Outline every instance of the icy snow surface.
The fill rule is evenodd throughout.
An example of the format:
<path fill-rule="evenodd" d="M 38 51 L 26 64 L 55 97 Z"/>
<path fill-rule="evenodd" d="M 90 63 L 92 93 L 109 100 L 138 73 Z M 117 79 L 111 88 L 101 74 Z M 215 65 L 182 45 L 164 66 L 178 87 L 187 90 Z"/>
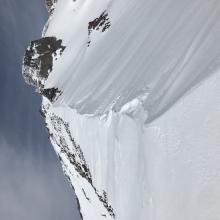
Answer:
<path fill-rule="evenodd" d="M 62 41 L 66 48 L 61 56 L 54 64 L 53 69 L 45 83 L 45 88 L 58 88 L 62 93 L 52 105 L 44 98 L 43 107 L 52 143 L 63 165 L 64 170 L 74 188 L 80 204 L 80 208 L 83 219 L 90 220 L 108 219 L 133 220 L 220 220 L 220 76 L 219 72 L 220 60 L 220 0 L 214 0 L 59 0 L 44 30 L 44 36 L 54 36 Z"/>

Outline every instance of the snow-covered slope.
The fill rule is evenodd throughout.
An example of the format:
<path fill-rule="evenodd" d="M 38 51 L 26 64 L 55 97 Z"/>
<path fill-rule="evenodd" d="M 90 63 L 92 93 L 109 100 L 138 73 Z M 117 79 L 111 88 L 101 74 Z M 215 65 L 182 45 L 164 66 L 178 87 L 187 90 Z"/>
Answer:
<path fill-rule="evenodd" d="M 26 81 L 36 87 L 43 96 L 42 110 L 53 146 L 62 164 L 64 171 L 75 191 L 83 219 L 88 220 L 110 219 L 129 220 L 208 220 L 220 220 L 220 186 L 220 75 L 219 71 L 220 59 L 220 2 L 216 0 L 106 0 L 59 0 L 57 1 L 47 1 L 51 15 L 44 29 L 42 39 L 32 42 L 25 55 L 23 66 L 23 74 Z"/>

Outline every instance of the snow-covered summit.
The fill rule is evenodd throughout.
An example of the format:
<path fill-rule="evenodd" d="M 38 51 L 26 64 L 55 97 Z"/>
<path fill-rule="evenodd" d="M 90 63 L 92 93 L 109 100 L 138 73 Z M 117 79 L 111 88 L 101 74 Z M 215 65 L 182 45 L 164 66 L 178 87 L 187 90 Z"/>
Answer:
<path fill-rule="evenodd" d="M 220 203 L 219 176 L 220 161 L 220 111 L 220 76 L 219 72 L 220 62 L 220 2 L 216 0 L 154 0 L 60 0 L 46 2 L 50 12 L 50 17 L 43 31 L 43 38 L 32 42 L 25 54 L 23 65 L 23 75 L 26 81 L 37 89 L 43 96 L 42 111 L 49 133 L 50 139 L 61 162 L 65 173 L 76 193 L 82 218 L 86 220 L 112 219 L 125 220 L 195 220 L 220 219 L 219 207 Z"/>

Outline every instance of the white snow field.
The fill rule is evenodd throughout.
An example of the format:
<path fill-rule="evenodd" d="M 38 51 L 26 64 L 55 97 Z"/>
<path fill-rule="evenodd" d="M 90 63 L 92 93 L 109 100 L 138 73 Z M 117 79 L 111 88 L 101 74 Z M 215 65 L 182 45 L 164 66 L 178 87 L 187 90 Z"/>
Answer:
<path fill-rule="evenodd" d="M 62 41 L 65 48 L 62 55 L 54 62 L 53 69 L 45 83 L 45 88 L 58 88 L 62 93 L 57 100 L 51 103 L 44 97 L 42 107 L 46 117 L 46 121 L 52 143 L 62 163 L 65 172 L 74 188 L 80 204 L 80 211 L 84 220 L 116 219 L 121 220 L 220 220 L 220 45 L 220 0 L 64 0 L 58 0 L 54 11 L 45 27 L 43 36 L 54 36 Z"/>
<path fill-rule="evenodd" d="M 116 219 L 125 220 L 202 220 L 220 220 L 220 149 L 219 145 L 220 141 L 219 129 L 220 125 L 220 73 L 207 80 L 189 94 L 184 97 L 161 117 L 148 124 L 144 124 L 145 115 L 142 108 L 136 108 L 135 117 L 131 117 L 131 114 L 110 112 L 107 118 L 92 117 L 78 114 L 73 109 L 66 107 L 51 107 L 47 114 L 48 127 L 52 134 L 56 134 L 50 124 L 50 118 L 53 113 L 69 123 L 71 133 L 83 151 L 85 159 L 90 169 L 94 185 L 100 193 L 104 189 L 107 193 L 109 202 L 114 210 Z M 63 159 L 65 173 L 70 176 L 81 205 L 81 212 L 86 220 L 107 219 L 100 214 L 105 213 L 97 203 L 97 198 L 91 190 L 90 184 L 78 175 L 78 178 L 73 167 L 57 145 L 52 141 L 56 151 Z M 90 201 L 86 200 L 83 190 L 85 191 Z M 61 131 L 58 136 L 65 136 L 65 132 Z M 67 142 L 70 149 L 72 149 L 71 143 Z"/>
<path fill-rule="evenodd" d="M 62 58 L 57 61 L 47 83 L 47 88 L 56 86 L 62 90 L 63 94 L 55 104 L 60 105 L 66 105 L 84 114 L 102 114 L 112 108 L 117 111 L 129 101 L 143 94 L 149 94 L 148 99 L 143 103 L 144 109 L 148 111 L 148 122 L 161 115 L 165 111 L 179 98 L 194 85 L 200 82 L 219 69 L 220 57 L 220 45 L 218 41 L 220 37 L 220 0 L 120 0 L 67 0 L 58 2 L 45 36 L 54 36 L 63 40 L 63 44 L 67 47 L 63 54 Z M 104 32 L 95 30 L 90 34 L 91 44 L 87 47 L 88 37 L 88 23 L 101 15 L 106 10 L 112 26 Z"/>

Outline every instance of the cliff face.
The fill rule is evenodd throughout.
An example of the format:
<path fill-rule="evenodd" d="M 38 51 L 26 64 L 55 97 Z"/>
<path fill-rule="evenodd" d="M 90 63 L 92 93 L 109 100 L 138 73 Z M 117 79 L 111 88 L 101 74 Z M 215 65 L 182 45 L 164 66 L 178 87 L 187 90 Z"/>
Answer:
<path fill-rule="evenodd" d="M 112 0 L 67 0 L 65 1 L 46 1 L 50 17 L 44 29 L 42 39 L 33 41 L 27 49 L 23 63 L 23 75 L 26 82 L 34 87 L 43 97 L 41 113 L 45 119 L 51 142 L 61 162 L 64 172 L 75 191 L 82 219 L 89 220 L 109 219 L 130 220 L 169 220 L 220 219 L 218 208 L 220 201 L 220 178 L 219 171 L 220 163 L 219 136 L 220 122 L 219 112 L 220 104 L 220 84 L 219 65 L 220 45 L 217 41 L 220 37 L 220 21 L 219 17 L 220 3 L 214 0 L 167 1 L 125 0 L 116 1 Z"/>
<path fill-rule="evenodd" d="M 23 76 L 26 83 L 30 85 L 35 87 L 38 92 L 46 97 L 51 101 L 53 101 L 60 92 L 57 88 L 53 88 L 45 89 L 44 86 L 46 80 L 47 80 L 50 73 L 52 71 L 54 62 L 58 59 L 59 55 L 60 57 L 65 48 L 66 47 L 62 45 L 62 40 L 58 40 L 54 37 L 45 37 L 38 40 L 32 41 L 30 45 L 27 49 L 24 57 L 23 66 Z"/>
<path fill-rule="evenodd" d="M 46 37 L 38 40 L 32 41 L 30 45 L 26 51 L 24 58 L 23 67 L 23 75 L 26 82 L 27 83 L 35 87 L 40 90 L 43 89 L 44 84 L 53 68 L 53 64 L 54 60 L 57 60 L 57 56 L 60 56 L 65 48 L 62 44 L 62 40 L 58 40 L 54 37 Z"/>

